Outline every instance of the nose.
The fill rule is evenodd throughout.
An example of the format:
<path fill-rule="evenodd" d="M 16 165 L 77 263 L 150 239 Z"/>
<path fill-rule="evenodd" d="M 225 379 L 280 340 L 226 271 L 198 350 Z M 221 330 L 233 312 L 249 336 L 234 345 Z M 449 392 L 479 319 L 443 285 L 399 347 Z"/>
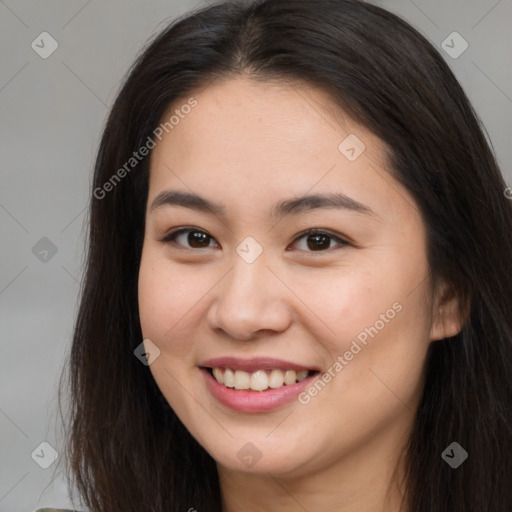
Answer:
<path fill-rule="evenodd" d="M 233 267 L 221 282 L 211 291 L 216 293 L 208 312 L 207 317 L 209 325 L 214 331 L 221 331 L 232 339 L 243 340 L 250 340 L 256 337 L 286 330 L 290 325 L 292 318 L 291 308 L 287 298 L 290 291 L 267 266 L 265 259 L 261 257 L 249 264 L 237 255 L 233 259 Z"/>

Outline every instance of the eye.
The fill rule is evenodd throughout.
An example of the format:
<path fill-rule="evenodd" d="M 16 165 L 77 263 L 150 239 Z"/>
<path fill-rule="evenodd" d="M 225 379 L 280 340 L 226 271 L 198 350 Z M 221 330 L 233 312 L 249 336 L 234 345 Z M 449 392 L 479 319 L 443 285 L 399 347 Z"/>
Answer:
<path fill-rule="evenodd" d="M 180 228 L 172 231 L 159 241 L 165 243 L 170 243 L 190 249 L 201 249 L 211 247 L 210 242 L 215 239 L 206 232 L 200 229 L 188 227 L 190 228 Z M 294 244 L 303 239 L 307 242 L 298 250 L 303 250 L 307 252 L 326 252 L 331 248 L 331 241 L 335 241 L 342 246 L 349 246 L 349 242 L 329 232 L 315 228 L 306 231 L 302 233 L 294 240 Z M 218 247 L 218 243 L 214 245 Z"/>
<path fill-rule="evenodd" d="M 190 245 L 187 248 L 195 249 L 208 248 L 210 241 L 215 240 L 209 234 L 204 231 L 197 228 L 181 228 L 168 233 L 165 237 L 160 240 L 161 242 L 182 245 L 184 240 Z"/>
<path fill-rule="evenodd" d="M 331 233 L 318 229 L 311 229 L 302 233 L 300 236 L 295 239 L 294 243 L 305 238 L 306 242 L 301 250 L 305 250 L 308 252 L 327 252 L 326 250 L 331 249 L 331 241 L 334 240 L 338 242 L 338 245 L 345 246 L 350 245 L 349 242 Z"/>

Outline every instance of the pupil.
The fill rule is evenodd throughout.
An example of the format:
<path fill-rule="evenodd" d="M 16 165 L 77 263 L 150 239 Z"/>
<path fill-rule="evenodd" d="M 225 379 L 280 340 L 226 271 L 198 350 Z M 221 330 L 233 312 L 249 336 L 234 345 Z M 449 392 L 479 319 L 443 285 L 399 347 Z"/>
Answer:
<path fill-rule="evenodd" d="M 329 237 L 325 235 L 317 234 L 319 235 L 310 235 L 308 238 L 308 248 L 313 250 L 317 250 L 319 248 L 328 248 L 329 246 L 329 241 L 328 241 Z M 315 240 L 315 243 L 311 244 L 309 243 L 311 239 Z M 325 242 L 322 245 L 321 241 Z M 320 244 L 317 243 L 320 241 Z M 327 242 L 325 245 L 326 240 Z"/>
<path fill-rule="evenodd" d="M 208 245 L 208 237 L 209 236 L 204 233 L 196 232 L 190 232 L 188 236 L 188 240 L 189 244 L 193 247 L 207 247 Z M 201 245 L 201 243 L 206 241 L 206 244 Z M 198 244 L 200 245 L 195 245 Z"/>

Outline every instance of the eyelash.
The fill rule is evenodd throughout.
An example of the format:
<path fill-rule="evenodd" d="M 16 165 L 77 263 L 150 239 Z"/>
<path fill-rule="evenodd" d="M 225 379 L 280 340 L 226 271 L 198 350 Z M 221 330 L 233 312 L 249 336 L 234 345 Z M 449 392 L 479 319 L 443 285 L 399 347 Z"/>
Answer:
<path fill-rule="evenodd" d="M 198 248 L 190 248 L 184 247 L 174 241 L 180 235 L 184 233 L 191 232 L 203 233 L 213 240 L 215 239 L 205 231 L 198 228 L 188 227 L 190 228 L 179 228 L 170 232 L 161 239 L 159 241 L 164 243 L 177 245 L 186 250 L 197 250 L 210 248 L 209 246 L 197 249 Z M 308 236 L 315 235 L 324 235 L 335 241 L 339 242 L 341 247 L 352 245 L 348 241 L 328 231 L 322 230 L 318 228 L 312 228 L 301 233 L 296 237 L 292 243 L 295 243 L 299 240 Z M 334 248 L 328 248 L 330 249 L 315 251 L 305 251 L 313 254 L 318 253 L 324 253 L 331 252 Z"/>

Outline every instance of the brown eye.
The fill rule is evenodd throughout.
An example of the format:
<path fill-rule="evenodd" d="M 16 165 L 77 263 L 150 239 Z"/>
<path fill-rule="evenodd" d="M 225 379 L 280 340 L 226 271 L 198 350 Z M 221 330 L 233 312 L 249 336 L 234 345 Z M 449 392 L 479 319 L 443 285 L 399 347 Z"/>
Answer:
<path fill-rule="evenodd" d="M 306 241 L 305 247 L 299 248 L 300 250 L 304 250 L 308 252 L 327 252 L 327 250 L 331 249 L 331 241 L 337 241 L 338 245 L 345 246 L 350 244 L 339 237 L 324 231 L 317 230 L 313 229 L 303 233 L 300 237 L 296 238 L 295 243 L 299 240 L 305 239 Z"/>
<path fill-rule="evenodd" d="M 179 246 L 188 249 L 203 249 L 211 247 L 218 247 L 218 245 L 213 237 L 203 230 L 196 228 L 181 228 L 167 234 L 164 238 L 159 241 Z M 332 248 L 332 242 L 339 246 L 344 246 L 351 245 L 347 241 L 335 235 L 328 232 L 316 229 L 312 229 L 303 233 L 295 239 L 294 244 L 303 239 L 306 240 L 305 246 L 299 247 L 299 250 L 310 252 L 326 252 Z M 209 244 L 214 241 L 214 245 Z"/>
<path fill-rule="evenodd" d="M 204 231 L 194 228 L 183 228 L 174 231 L 165 236 L 161 241 L 163 242 L 176 244 L 186 248 L 197 249 L 206 248 L 210 247 L 210 241 L 215 240 Z"/>

